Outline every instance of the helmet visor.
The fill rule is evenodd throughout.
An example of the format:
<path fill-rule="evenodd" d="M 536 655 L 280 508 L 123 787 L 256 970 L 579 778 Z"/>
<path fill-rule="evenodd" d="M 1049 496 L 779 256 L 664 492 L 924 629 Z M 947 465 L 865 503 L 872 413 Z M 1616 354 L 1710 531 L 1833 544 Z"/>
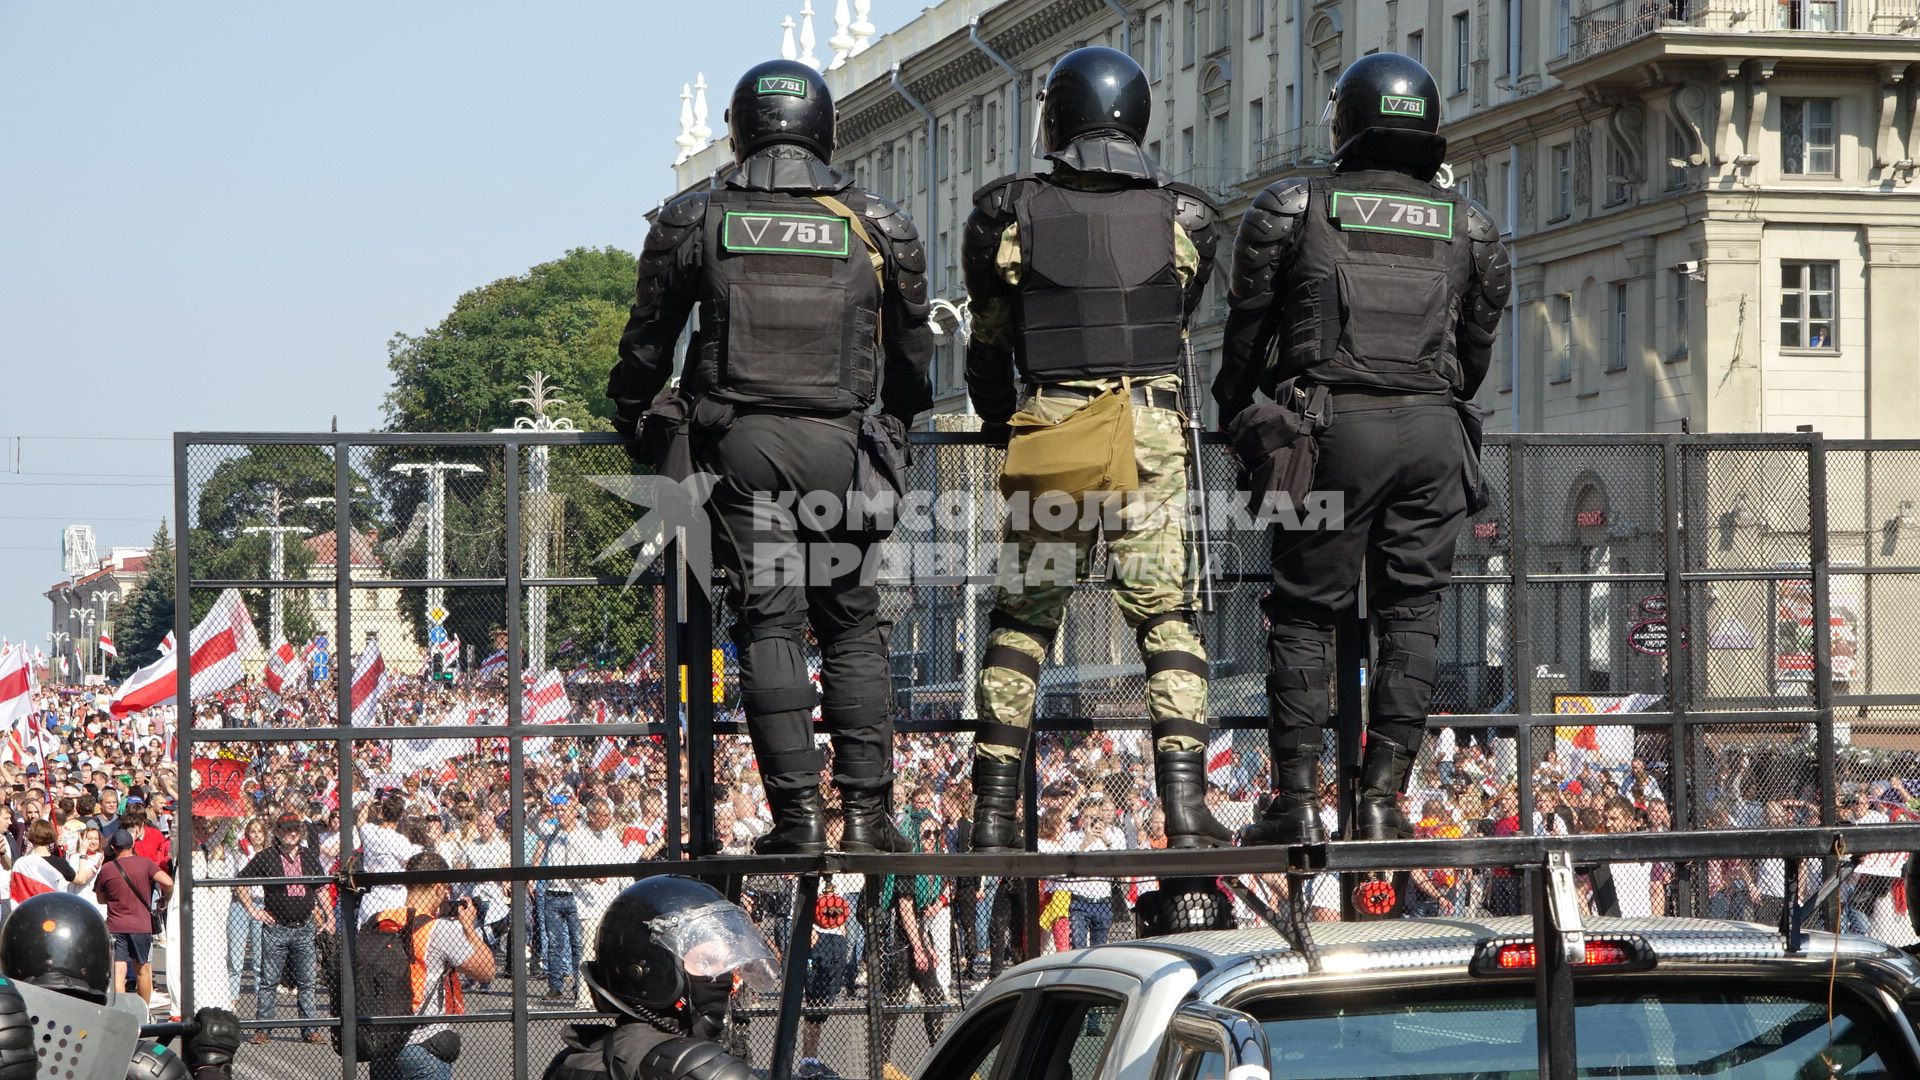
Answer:
<path fill-rule="evenodd" d="M 719 901 L 694 907 L 653 921 L 654 940 L 679 957 L 687 974 L 698 977 L 714 977 L 738 971 L 744 984 L 757 991 L 773 991 L 780 983 L 775 956 L 765 937 L 741 909 L 730 903 Z"/>

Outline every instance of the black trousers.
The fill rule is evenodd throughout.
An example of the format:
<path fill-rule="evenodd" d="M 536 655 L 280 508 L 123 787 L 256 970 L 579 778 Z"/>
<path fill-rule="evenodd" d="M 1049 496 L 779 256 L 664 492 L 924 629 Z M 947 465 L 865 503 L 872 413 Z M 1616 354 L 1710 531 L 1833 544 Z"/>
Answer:
<path fill-rule="evenodd" d="M 1416 751 L 1432 699 L 1441 594 L 1450 580 L 1455 543 L 1466 517 L 1466 471 L 1470 452 L 1463 425 L 1449 398 L 1439 395 L 1384 396 L 1335 392 L 1328 427 L 1320 436 L 1315 488 L 1342 496 L 1344 520 L 1315 531 L 1275 529 L 1272 551 L 1274 582 L 1268 613 L 1270 736 L 1276 760 L 1306 741 L 1319 745 L 1319 730 L 1329 719 L 1329 687 L 1334 672 L 1333 639 L 1336 616 L 1353 608 L 1363 567 L 1366 571 L 1368 613 L 1379 639 L 1375 665 L 1370 672 L 1369 728 Z"/>
<path fill-rule="evenodd" d="M 697 439 L 698 464 L 721 477 L 708 502 L 715 559 L 728 575 L 744 707 L 751 737 L 768 792 L 802 790 L 819 785 L 822 763 L 813 742 L 811 712 L 819 703 L 835 749 L 835 781 L 844 788 L 877 789 L 890 782 L 892 720 L 886 638 L 878 617 L 878 591 L 862 577 L 870 545 L 851 537 L 841 526 L 840 511 L 853 476 L 858 417 L 833 418 L 752 412 L 736 415 L 724 430 Z M 816 698 L 803 652 L 804 634 L 810 626 L 822 653 L 821 690 Z"/>

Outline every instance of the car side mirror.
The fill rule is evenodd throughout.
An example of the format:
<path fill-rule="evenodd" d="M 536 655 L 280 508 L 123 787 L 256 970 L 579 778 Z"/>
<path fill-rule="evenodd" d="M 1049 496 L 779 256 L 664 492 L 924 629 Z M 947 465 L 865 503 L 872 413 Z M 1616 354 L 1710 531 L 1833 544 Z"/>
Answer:
<path fill-rule="evenodd" d="M 1225 1065 L 1224 1078 L 1203 1078 L 1203 1080 L 1269 1080 L 1271 1072 L 1269 1044 L 1263 1027 L 1247 1013 L 1197 1001 L 1184 1003 L 1175 1012 L 1170 1027 L 1171 1036 L 1182 1049 L 1195 1054 L 1219 1054 Z"/>

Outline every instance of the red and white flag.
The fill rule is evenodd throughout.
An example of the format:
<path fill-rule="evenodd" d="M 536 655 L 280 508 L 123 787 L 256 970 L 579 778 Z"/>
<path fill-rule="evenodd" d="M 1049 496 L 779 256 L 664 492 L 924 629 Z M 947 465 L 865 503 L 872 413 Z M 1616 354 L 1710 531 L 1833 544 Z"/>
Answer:
<path fill-rule="evenodd" d="M 571 717 L 571 705 L 562 679 L 557 669 L 549 669 L 527 689 L 523 699 L 523 724 L 557 724 L 566 722 Z"/>
<path fill-rule="evenodd" d="M 595 771 L 605 774 L 614 772 L 622 762 L 621 756 L 616 749 L 615 739 L 602 739 L 600 746 L 591 761 L 591 768 Z"/>
<path fill-rule="evenodd" d="M 260 646 L 252 618 L 236 589 L 224 590 L 202 622 L 191 633 L 189 677 L 192 698 L 197 699 L 228 688 L 243 680 L 245 673 L 241 658 L 258 654 Z M 168 649 L 153 663 L 137 671 L 124 682 L 109 706 L 116 718 L 175 701 L 177 686 L 176 653 Z"/>
<path fill-rule="evenodd" d="M 170 629 L 164 636 L 159 645 L 159 650 L 162 655 L 168 654 L 174 651 L 175 647 L 175 640 L 173 632 Z"/>
<path fill-rule="evenodd" d="M 297 650 L 288 641 L 280 640 L 269 653 L 266 668 L 263 675 L 263 682 L 270 693 L 280 696 L 300 690 L 305 681 L 307 666 L 300 662 Z"/>
<path fill-rule="evenodd" d="M 355 662 L 351 691 L 351 723 L 355 726 L 371 726 L 376 719 L 378 702 L 388 686 L 385 664 L 380 652 L 377 639 L 369 639 L 363 651 Z"/>
<path fill-rule="evenodd" d="M 1229 731 L 1219 731 L 1210 738 L 1207 750 L 1206 769 L 1209 781 L 1221 779 L 1234 763 L 1231 735 Z"/>
<path fill-rule="evenodd" d="M 117 650 L 109 632 L 102 630 L 99 639 L 99 651 L 108 658 L 117 658 Z"/>
<path fill-rule="evenodd" d="M 17 904 L 33 896 L 48 892 L 66 891 L 66 878 L 43 856 L 27 855 L 16 861 L 9 876 L 10 880 L 9 894 L 12 901 Z"/>
<path fill-rule="evenodd" d="M 0 731 L 19 731 L 33 711 L 32 697 L 35 685 L 26 648 L 10 647 L 0 652 Z"/>

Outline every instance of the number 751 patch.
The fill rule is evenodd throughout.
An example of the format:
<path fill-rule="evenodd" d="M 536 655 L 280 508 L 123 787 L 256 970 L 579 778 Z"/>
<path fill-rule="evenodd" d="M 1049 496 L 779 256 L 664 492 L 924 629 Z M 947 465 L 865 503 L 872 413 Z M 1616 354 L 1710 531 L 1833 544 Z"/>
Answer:
<path fill-rule="evenodd" d="M 722 232 L 722 245 L 728 251 L 754 253 L 773 253 L 845 258 L 849 253 L 848 222 L 840 216 L 782 212 L 764 213 L 729 211 L 725 216 Z"/>
<path fill-rule="evenodd" d="M 1380 232 L 1417 236 L 1440 240 L 1452 240 L 1454 204 L 1402 195 L 1355 192 L 1334 192 L 1330 208 L 1332 217 L 1341 230 Z"/>

